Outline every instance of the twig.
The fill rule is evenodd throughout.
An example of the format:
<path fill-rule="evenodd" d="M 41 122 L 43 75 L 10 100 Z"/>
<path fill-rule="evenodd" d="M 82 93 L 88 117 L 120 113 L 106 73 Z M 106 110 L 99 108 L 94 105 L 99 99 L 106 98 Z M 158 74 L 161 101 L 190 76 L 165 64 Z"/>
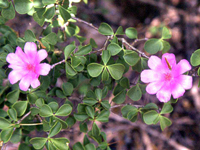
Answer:
<path fill-rule="evenodd" d="M 98 31 L 98 28 L 96 27 L 91 23 L 89 23 L 81 19 L 74 17 L 71 18 L 81 23 L 83 23 L 89 26 Z"/>
<path fill-rule="evenodd" d="M 59 65 L 65 62 L 65 60 L 63 60 L 61 61 L 56 63 L 52 65 L 51 64 L 51 69 L 52 69 L 58 65 Z"/>
<path fill-rule="evenodd" d="M 121 42 L 130 48 L 138 53 L 144 57 L 149 59 L 149 57 L 144 53 L 137 49 L 131 45 L 123 38 L 118 38 L 118 40 L 123 41 Z"/>
<path fill-rule="evenodd" d="M 28 112 L 28 113 L 23 116 L 20 120 L 18 120 L 17 124 L 19 124 L 27 117 L 31 114 L 31 111 Z"/>
<path fill-rule="evenodd" d="M 132 46 L 138 42 L 143 41 L 147 41 L 148 39 L 149 38 L 144 38 L 142 39 L 137 39 L 131 44 Z"/>
<path fill-rule="evenodd" d="M 122 104 L 111 106 L 110 110 L 111 109 L 116 108 L 124 106 L 129 105 L 133 106 L 137 108 L 143 108 L 145 106 L 141 105 L 135 105 L 128 103 L 130 104 Z"/>

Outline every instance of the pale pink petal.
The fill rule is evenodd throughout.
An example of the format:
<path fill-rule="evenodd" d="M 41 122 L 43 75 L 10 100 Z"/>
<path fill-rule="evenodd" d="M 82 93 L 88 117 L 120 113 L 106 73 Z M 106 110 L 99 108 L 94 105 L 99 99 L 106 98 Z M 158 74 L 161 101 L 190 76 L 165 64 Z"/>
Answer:
<path fill-rule="evenodd" d="M 183 95 L 185 92 L 184 88 L 178 83 L 174 84 L 174 86 L 172 87 L 172 91 L 171 91 L 174 99 L 176 99 L 182 96 L 183 96 Z"/>
<path fill-rule="evenodd" d="M 161 59 L 159 57 L 155 56 L 151 56 L 148 61 L 148 65 L 150 69 L 155 70 L 161 63 Z"/>
<path fill-rule="evenodd" d="M 37 45 L 33 42 L 26 42 L 25 46 L 24 47 L 24 52 L 27 54 L 31 53 L 32 54 L 36 54 L 37 50 Z"/>
<path fill-rule="evenodd" d="M 154 71 L 149 69 L 150 70 L 143 70 L 141 73 L 141 81 L 145 83 L 153 82 L 156 81 L 160 80 L 161 76 L 160 78 L 160 74 Z"/>
<path fill-rule="evenodd" d="M 171 92 L 169 87 L 165 85 L 157 92 L 157 94 L 156 95 L 160 102 L 164 102 L 165 103 L 169 101 L 171 97 Z"/>
<path fill-rule="evenodd" d="M 38 88 L 36 87 L 40 86 L 40 81 L 37 79 L 39 78 L 35 78 L 31 83 L 32 88 Z"/>
<path fill-rule="evenodd" d="M 191 66 L 187 60 L 185 59 L 182 60 L 178 63 L 176 67 L 180 69 L 180 74 L 182 74 L 190 70 L 191 70 Z"/>
<path fill-rule="evenodd" d="M 169 63 L 169 64 L 171 67 L 172 69 L 175 65 L 176 67 L 176 62 L 175 55 L 174 54 L 166 53 L 162 56 L 162 61 L 163 67 L 166 67 L 164 68 L 169 69 L 168 65 L 166 61 L 166 59 Z"/>
<path fill-rule="evenodd" d="M 24 91 L 27 91 L 32 81 L 32 76 L 29 74 L 28 74 L 24 76 L 21 80 L 19 84 L 20 89 Z"/>
<path fill-rule="evenodd" d="M 42 49 L 38 51 L 38 58 L 40 62 L 45 59 L 48 55 L 46 50 Z"/>
<path fill-rule="evenodd" d="M 161 82 L 159 81 L 157 82 L 153 82 L 147 85 L 146 89 L 147 93 L 151 94 L 155 94 L 160 90 L 164 83 L 165 82 Z"/>
<path fill-rule="evenodd" d="M 181 75 L 176 78 L 176 79 L 179 84 L 185 89 L 187 90 L 192 88 L 192 77 L 187 75 Z"/>
<path fill-rule="evenodd" d="M 11 64 L 7 67 L 14 69 L 15 70 L 24 71 L 24 66 L 22 65 L 18 66 L 20 65 Z"/>
<path fill-rule="evenodd" d="M 24 63 L 17 55 L 13 53 L 9 53 L 6 58 L 6 61 L 11 64 L 18 65 L 23 65 Z"/>
<path fill-rule="evenodd" d="M 48 75 L 49 71 L 50 71 L 51 67 L 49 64 L 45 63 L 43 63 L 39 64 L 36 68 L 36 73 L 42 75 Z"/>
<path fill-rule="evenodd" d="M 22 51 L 21 47 L 18 46 L 16 49 L 16 52 L 15 53 L 23 62 L 28 63 L 28 60 L 26 54 Z"/>
<path fill-rule="evenodd" d="M 14 84 L 20 80 L 23 76 L 23 74 L 18 71 L 14 70 L 10 72 L 8 76 L 8 78 L 11 84 Z"/>

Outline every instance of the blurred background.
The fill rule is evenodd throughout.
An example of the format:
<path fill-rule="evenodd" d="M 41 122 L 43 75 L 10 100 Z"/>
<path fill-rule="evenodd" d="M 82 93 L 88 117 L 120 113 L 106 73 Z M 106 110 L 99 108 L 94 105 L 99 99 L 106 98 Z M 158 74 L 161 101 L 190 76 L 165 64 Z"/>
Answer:
<path fill-rule="evenodd" d="M 115 31 L 120 25 L 125 29 L 129 27 L 134 27 L 138 30 L 139 38 L 148 38 L 159 37 L 163 26 L 166 26 L 171 29 L 172 37 L 169 41 L 171 45 L 170 53 L 174 53 L 176 55 L 177 61 L 184 58 L 189 60 L 192 53 L 200 47 L 200 0 L 88 0 L 88 4 L 82 3 L 77 4 L 78 10 L 76 17 L 91 23 L 95 26 L 99 26 L 101 22 L 107 22 Z M 200 150 L 200 95 L 198 85 L 199 80 L 198 77 L 193 77 L 193 88 L 186 92 L 184 96 L 180 98 L 176 104 L 173 104 L 174 110 L 169 116 L 173 124 L 162 132 L 159 125 L 146 126 L 142 121 L 140 117 L 136 123 L 130 122 L 120 116 L 120 107 L 113 109 L 110 118 L 109 123 L 98 124 L 102 131 L 106 132 L 108 141 L 112 150 L 189 150 Z M 7 25 L 11 26 L 18 32 L 20 36 L 23 35 L 26 29 L 40 28 L 30 16 L 22 15 L 18 15 L 15 19 L 7 23 Z M 101 35 L 95 30 L 84 24 L 77 23 L 81 30 L 80 34 L 86 37 L 87 39 L 85 43 L 89 43 L 89 38 L 94 38 L 98 44 L 99 48 L 103 47 L 106 37 Z M 69 138 L 72 144 L 78 141 L 83 141 L 84 133 L 79 133 L 79 125 L 77 124 L 69 131 L 63 131 L 60 136 L 65 136 Z M 127 98 L 126 103 L 141 105 L 151 102 L 157 103 L 158 106 L 163 106 L 154 95 L 145 94 L 139 102 L 134 102 Z M 125 74 L 133 83 L 139 75 L 131 71 Z M 139 50 L 144 51 L 144 40 L 135 45 Z M 16 149 L 17 145 L 8 144 L 6 149 Z M 110 94 L 108 99 L 113 99 L 112 94 Z M 129 44 L 135 41 L 133 40 L 128 40 Z M 160 57 L 162 53 L 156 54 Z"/>

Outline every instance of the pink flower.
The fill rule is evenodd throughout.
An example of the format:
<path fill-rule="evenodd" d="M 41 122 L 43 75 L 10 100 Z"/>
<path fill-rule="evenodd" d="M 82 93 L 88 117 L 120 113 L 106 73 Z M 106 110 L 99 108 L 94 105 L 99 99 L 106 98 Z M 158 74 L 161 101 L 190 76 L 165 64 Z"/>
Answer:
<path fill-rule="evenodd" d="M 14 69 L 9 73 L 8 78 L 11 84 L 15 84 L 16 83 L 20 80 L 19 85 L 20 89 L 24 91 L 27 91 L 30 85 L 34 88 L 38 88 L 36 87 L 40 86 L 40 82 L 38 79 L 39 75 L 48 75 L 49 72 L 51 67 L 49 64 L 45 63 L 39 63 L 46 58 L 48 54 L 47 54 L 46 50 L 42 49 L 38 51 L 37 52 L 37 47 L 35 43 L 31 42 L 27 42 L 24 47 L 24 53 L 22 50 L 19 46 L 16 49 L 16 51 L 17 52 L 8 54 L 6 59 L 8 63 L 10 63 L 11 64 L 7 67 Z"/>
<path fill-rule="evenodd" d="M 192 87 L 192 77 L 187 75 L 183 75 L 183 74 L 191 69 L 191 66 L 188 61 L 184 59 L 182 60 L 177 64 L 176 63 L 175 55 L 167 53 L 162 56 L 162 60 L 156 56 L 151 56 L 148 61 L 148 65 L 150 69 L 145 70 L 141 72 L 141 80 L 145 83 L 151 83 L 147 85 L 146 90 L 149 94 L 156 94 L 157 98 L 162 102 L 167 102 L 171 99 L 171 94 L 175 100 L 176 99 L 184 95 L 186 89 L 187 90 Z"/>

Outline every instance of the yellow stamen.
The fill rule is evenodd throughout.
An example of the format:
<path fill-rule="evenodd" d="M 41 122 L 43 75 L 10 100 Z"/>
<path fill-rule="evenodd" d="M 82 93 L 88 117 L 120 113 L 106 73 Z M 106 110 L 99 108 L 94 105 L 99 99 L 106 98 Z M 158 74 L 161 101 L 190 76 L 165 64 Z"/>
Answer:
<path fill-rule="evenodd" d="M 165 56 L 165 60 L 167 64 L 169 69 L 171 70 L 172 68 L 166 57 Z"/>

